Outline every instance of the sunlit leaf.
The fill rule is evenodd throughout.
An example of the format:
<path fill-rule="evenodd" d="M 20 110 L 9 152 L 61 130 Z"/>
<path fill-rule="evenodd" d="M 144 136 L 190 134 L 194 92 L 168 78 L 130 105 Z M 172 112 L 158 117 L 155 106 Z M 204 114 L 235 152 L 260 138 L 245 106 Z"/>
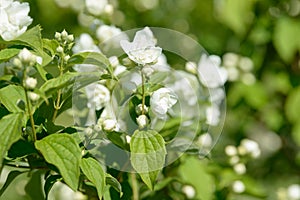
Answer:
<path fill-rule="evenodd" d="M 19 100 L 23 100 L 21 101 L 25 102 L 25 92 L 23 88 L 19 86 L 14 85 L 10 85 L 1 89 L 0 90 L 0 100 L 3 105 L 11 112 L 22 112 L 22 109 L 18 107 L 17 103 L 18 103 Z"/>
<path fill-rule="evenodd" d="M 20 49 L 17 49 L 13 48 L 11 49 L 4 49 L 0 51 L 0 61 L 4 60 L 4 61 L 9 59 L 13 57 L 19 53 Z"/>
<path fill-rule="evenodd" d="M 164 166 L 166 153 L 165 142 L 162 136 L 157 132 L 153 130 L 141 131 L 138 130 L 133 133 L 130 143 L 131 157 L 131 163 L 133 167 L 139 174 L 144 182 L 149 188 L 153 190 L 155 181 L 159 172 Z"/>
<path fill-rule="evenodd" d="M 106 174 L 106 180 L 105 178 L 106 185 L 109 185 L 113 187 L 116 191 L 120 193 L 120 196 L 122 196 L 122 187 L 121 185 L 116 178 L 115 178 L 109 174 Z"/>
<path fill-rule="evenodd" d="M 81 151 L 78 145 L 75 140 L 71 135 L 67 134 L 53 134 L 46 137 L 41 140 L 35 142 L 36 147 L 42 154 L 46 160 L 48 162 L 56 166 L 59 170 L 65 182 L 75 191 L 77 190 L 78 186 L 80 170 L 79 170 L 81 155 Z"/>
<path fill-rule="evenodd" d="M 105 175 L 103 170 L 99 162 L 92 158 L 83 158 L 81 161 L 81 166 L 80 164 L 81 169 L 86 176 L 95 186 L 96 187 L 99 199 L 101 199 L 103 195 L 105 187 Z"/>
<path fill-rule="evenodd" d="M 300 87 L 299 87 L 295 89 L 288 95 L 285 105 L 285 112 L 289 121 L 292 122 L 298 122 L 300 121 L 299 117 L 300 109 Z"/>

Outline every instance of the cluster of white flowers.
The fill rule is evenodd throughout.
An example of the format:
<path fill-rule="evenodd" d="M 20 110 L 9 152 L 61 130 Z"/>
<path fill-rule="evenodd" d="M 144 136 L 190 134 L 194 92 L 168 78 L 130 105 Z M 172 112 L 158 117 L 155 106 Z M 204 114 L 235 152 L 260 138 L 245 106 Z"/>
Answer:
<path fill-rule="evenodd" d="M 240 80 L 245 84 L 250 85 L 252 84 L 256 81 L 255 77 L 251 71 L 253 70 L 254 66 L 253 62 L 250 58 L 238 55 L 239 54 L 231 53 L 231 52 L 223 55 L 223 64 L 227 71 L 228 75 L 228 80 L 231 81 L 235 81 Z"/>
<path fill-rule="evenodd" d="M 246 166 L 244 162 L 246 162 L 248 160 L 246 159 L 241 159 L 241 157 L 243 157 L 248 158 L 246 157 L 254 158 L 254 159 L 259 157 L 261 153 L 261 151 L 257 142 L 254 141 L 249 139 L 243 139 L 238 147 L 231 145 L 226 146 L 225 148 L 225 152 L 228 157 L 229 155 L 229 162 L 233 167 L 234 171 L 238 174 L 245 174 L 246 172 Z M 245 161 L 243 162 L 240 161 L 243 160 Z"/>
<path fill-rule="evenodd" d="M 32 18 L 28 16 L 29 10 L 30 12 L 29 4 L 25 2 L 26 3 L 21 3 L 17 1 L 9 0 L 1 0 L 0 3 L 0 34 L 3 39 L 7 41 L 12 40 L 17 37 L 24 33 L 27 29 L 27 28 L 32 22 Z"/>

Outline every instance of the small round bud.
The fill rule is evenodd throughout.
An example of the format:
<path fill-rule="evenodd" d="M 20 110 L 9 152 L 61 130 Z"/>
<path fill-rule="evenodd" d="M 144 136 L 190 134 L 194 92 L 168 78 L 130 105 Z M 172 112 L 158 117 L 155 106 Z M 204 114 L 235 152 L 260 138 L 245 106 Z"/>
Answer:
<path fill-rule="evenodd" d="M 14 58 L 13 61 L 13 65 L 18 68 L 21 69 L 22 67 L 22 63 L 20 59 L 18 58 Z"/>
<path fill-rule="evenodd" d="M 187 71 L 193 74 L 197 74 L 197 64 L 193 62 L 187 62 L 185 65 L 185 67 L 186 71 Z"/>
<path fill-rule="evenodd" d="M 25 87 L 28 89 L 34 89 L 36 87 L 37 83 L 37 79 L 31 77 L 27 77 L 29 78 L 26 78 L 25 83 Z"/>
<path fill-rule="evenodd" d="M 113 131 L 115 129 L 116 125 L 116 121 L 111 119 L 108 119 L 104 120 L 102 125 L 104 130 L 107 131 Z"/>
<path fill-rule="evenodd" d="M 233 168 L 236 173 L 240 175 L 247 173 L 246 172 L 246 167 L 243 163 L 239 163 L 235 165 L 234 164 Z"/>
<path fill-rule="evenodd" d="M 68 33 L 65 29 L 61 32 L 61 36 L 63 40 L 67 40 L 68 37 Z"/>
<path fill-rule="evenodd" d="M 59 42 L 61 39 L 61 33 L 57 32 L 55 34 L 55 40 L 56 38 Z"/>
<path fill-rule="evenodd" d="M 232 186 L 232 190 L 236 193 L 241 193 L 245 191 L 245 186 L 243 182 L 241 181 L 237 181 L 233 182 Z"/>
<path fill-rule="evenodd" d="M 67 38 L 68 43 L 69 42 L 73 42 L 74 40 L 74 36 L 72 35 L 68 35 Z"/>
<path fill-rule="evenodd" d="M 59 46 L 56 48 L 56 51 L 59 53 L 63 53 L 64 50 L 63 47 Z"/>
<path fill-rule="evenodd" d="M 67 54 L 64 58 L 64 61 L 67 62 L 68 62 L 68 61 L 70 58 L 69 54 L 68 56 Z"/>
<path fill-rule="evenodd" d="M 24 48 L 19 52 L 18 56 L 21 62 L 25 64 L 29 64 L 30 63 L 34 60 L 35 60 L 35 57 L 28 49 Z"/>
<path fill-rule="evenodd" d="M 225 147 L 225 151 L 226 155 L 231 156 L 233 156 L 237 155 L 237 151 L 238 152 L 236 147 L 232 145 L 229 145 Z"/>
<path fill-rule="evenodd" d="M 136 119 L 140 129 L 143 129 L 148 123 L 148 119 L 146 115 L 141 115 L 137 118 Z"/>
<path fill-rule="evenodd" d="M 195 197 L 196 193 L 195 189 L 191 186 L 189 185 L 184 185 L 182 189 L 182 192 L 186 195 L 188 199 L 193 199 Z"/>
<path fill-rule="evenodd" d="M 37 94 L 33 92 L 28 92 L 28 96 L 30 100 L 34 102 L 35 101 L 39 100 L 40 96 Z"/>

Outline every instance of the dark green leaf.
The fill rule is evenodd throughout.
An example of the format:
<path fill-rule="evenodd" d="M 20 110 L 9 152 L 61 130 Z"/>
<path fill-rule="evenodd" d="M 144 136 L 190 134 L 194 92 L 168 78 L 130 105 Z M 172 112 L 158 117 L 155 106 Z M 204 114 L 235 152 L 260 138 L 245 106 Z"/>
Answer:
<path fill-rule="evenodd" d="M 122 196 L 122 187 L 121 185 L 116 178 L 115 178 L 109 174 L 106 174 L 106 180 L 105 178 L 106 184 L 107 185 L 111 185 L 116 191 L 120 193 L 120 196 Z"/>
<path fill-rule="evenodd" d="M 80 166 L 83 172 L 86 176 L 95 186 L 96 187 L 99 199 L 101 199 L 103 195 L 105 187 L 105 177 L 104 172 L 99 162 L 92 158 L 84 158 L 81 160 L 81 164 Z"/>
<path fill-rule="evenodd" d="M 55 165 L 59 170 L 65 182 L 75 191 L 77 190 L 78 186 L 80 170 L 79 170 L 81 155 L 81 151 L 78 145 L 72 136 L 68 134 L 53 134 L 46 137 L 41 140 L 35 142 L 36 147 L 42 154 L 48 163 Z"/>
<path fill-rule="evenodd" d="M 126 134 L 121 132 L 112 131 L 107 133 L 107 137 L 112 143 L 125 150 L 129 150 L 129 147 L 127 142 L 126 141 Z"/>
<path fill-rule="evenodd" d="M 38 153 L 33 144 L 29 142 L 22 139 L 20 140 L 19 140 L 12 145 L 8 152 L 8 157 L 13 159 L 26 156 L 32 154 L 36 154 Z"/>
<path fill-rule="evenodd" d="M 51 56 L 55 55 L 57 47 L 59 46 L 59 43 L 55 40 L 45 39 L 43 38 L 42 40 L 43 44 L 43 48 L 49 51 L 51 55 Z"/>
<path fill-rule="evenodd" d="M 22 117 L 24 116 L 20 113 L 13 113 L 15 114 L 10 114 L 6 116 L 3 117 L 0 121 L 0 128 L 1 126 L 0 133 L 0 168 L 1 168 L 3 160 L 7 152 L 13 143 L 20 139 L 21 137 Z"/>
<path fill-rule="evenodd" d="M 159 172 L 164 166 L 166 153 L 165 142 L 163 138 L 160 134 L 153 130 L 142 131 L 136 130 L 132 136 L 130 143 L 131 157 L 131 163 L 133 167 L 140 175 L 145 184 L 153 191 L 155 181 Z"/>

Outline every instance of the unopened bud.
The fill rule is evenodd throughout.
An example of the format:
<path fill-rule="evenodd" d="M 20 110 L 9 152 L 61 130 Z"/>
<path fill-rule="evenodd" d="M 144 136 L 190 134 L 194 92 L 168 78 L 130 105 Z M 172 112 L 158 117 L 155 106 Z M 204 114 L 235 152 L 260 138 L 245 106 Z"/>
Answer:
<path fill-rule="evenodd" d="M 35 101 L 39 100 L 40 96 L 37 94 L 33 92 L 28 92 L 28 96 L 30 100 L 34 102 Z"/>
<path fill-rule="evenodd" d="M 69 42 L 73 42 L 74 40 L 74 36 L 72 35 L 68 35 L 67 38 L 68 43 Z"/>
<path fill-rule="evenodd" d="M 37 83 L 37 79 L 31 77 L 27 77 L 29 78 L 26 78 L 25 83 L 25 87 L 29 89 L 34 89 L 36 87 Z"/>
<path fill-rule="evenodd" d="M 63 47 L 59 46 L 56 48 L 56 51 L 59 53 L 63 53 L 64 50 Z"/>
<path fill-rule="evenodd" d="M 185 65 L 185 67 L 186 71 L 187 71 L 193 74 L 197 74 L 197 64 L 193 62 L 187 62 Z"/>
<path fill-rule="evenodd" d="M 107 4 L 104 9 L 104 12 L 109 15 L 112 15 L 114 10 L 114 8 L 111 4 Z"/>
<path fill-rule="evenodd" d="M 136 119 L 140 129 L 143 129 L 148 123 L 148 119 L 146 115 L 141 115 Z"/>
<path fill-rule="evenodd" d="M 68 61 L 70 58 L 69 54 L 68 56 L 67 54 L 64 58 L 64 61 L 67 62 L 68 62 Z"/>
<path fill-rule="evenodd" d="M 61 36 L 63 40 L 67 40 L 68 34 L 69 33 L 65 30 L 64 29 L 61 33 Z"/>
<path fill-rule="evenodd" d="M 25 64 L 29 64 L 33 61 L 35 61 L 35 57 L 28 49 L 24 48 L 19 52 L 18 57 L 19 57 L 21 62 Z"/>
<path fill-rule="evenodd" d="M 22 68 L 22 63 L 20 59 L 18 58 L 14 58 L 13 61 L 13 65 L 20 69 Z"/>
<path fill-rule="evenodd" d="M 148 113 L 148 107 L 146 105 L 142 106 L 142 104 L 139 104 L 138 107 L 137 105 L 135 109 L 137 114 L 140 115 L 143 111 L 144 109 L 144 113 Z"/>
<path fill-rule="evenodd" d="M 56 38 L 59 42 L 61 39 L 61 33 L 57 32 L 55 34 L 55 40 Z"/>
<path fill-rule="evenodd" d="M 108 119 L 104 120 L 102 125 L 104 130 L 109 131 L 113 131 L 115 129 L 116 125 L 116 121 L 111 119 Z"/>

